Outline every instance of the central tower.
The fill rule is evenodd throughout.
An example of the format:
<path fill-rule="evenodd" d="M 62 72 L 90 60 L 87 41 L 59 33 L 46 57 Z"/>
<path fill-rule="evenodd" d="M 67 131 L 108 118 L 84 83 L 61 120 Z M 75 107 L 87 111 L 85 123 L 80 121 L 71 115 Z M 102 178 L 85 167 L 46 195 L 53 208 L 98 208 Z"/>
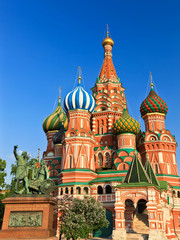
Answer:
<path fill-rule="evenodd" d="M 115 42 L 109 37 L 109 33 L 107 30 L 107 37 L 103 40 L 102 44 L 104 49 L 104 59 L 103 64 L 98 77 L 96 81 L 95 85 L 92 89 L 94 98 L 96 103 L 95 108 L 92 119 L 92 131 L 94 132 L 95 136 L 96 143 L 95 148 L 95 158 L 96 168 L 107 167 L 112 167 L 113 154 L 115 150 L 117 145 L 117 141 L 116 137 L 112 134 L 112 126 L 115 121 L 122 115 L 124 108 L 126 108 L 126 100 L 124 92 L 125 89 L 123 88 L 119 78 L 116 73 L 112 59 L 112 48 Z"/>

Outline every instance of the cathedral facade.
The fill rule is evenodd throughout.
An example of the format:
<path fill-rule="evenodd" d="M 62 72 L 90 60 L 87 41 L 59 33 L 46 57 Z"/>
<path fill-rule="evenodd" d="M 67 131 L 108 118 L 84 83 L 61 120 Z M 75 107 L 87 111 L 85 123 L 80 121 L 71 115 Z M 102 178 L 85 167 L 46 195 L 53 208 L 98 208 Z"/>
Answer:
<path fill-rule="evenodd" d="M 68 93 L 64 100 L 62 109 L 60 96 L 58 105 L 54 112 L 45 119 L 43 123 L 43 129 L 47 137 L 47 148 L 43 155 L 49 169 L 50 176 L 56 183 L 56 190 L 55 195 L 61 197 L 66 194 L 81 198 L 85 196 L 91 196 L 101 202 L 106 210 L 106 216 L 110 223 L 108 229 L 103 229 L 101 235 L 94 233 L 95 236 L 106 237 L 112 236 L 112 238 L 117 240 L 139 237 L 135 239 L 146 239 L 148 236 L 150 240 L 163 239 L 180 239 L 180 178 L 178 174 L 176 156 L 176 148 L 177 144 L 174 136 L 165 126 L 165 120 L 168 109 L 165 101 L 155 92 L 152 81 L 149 94 L 140 106 L 140 112 L 145 124 L 145 132 L 141 131 L 140 124 L 133 118 L 129 114 L 126 101 L 125 91 L 115 70 L 112 59 L 112 48 L 114 43 L 107 33 L 107 37 L 103 40 L 104 56 L 104 61 L 100 73 L 92 90 L 92 95 L 86 92 L 81 83 L 81 74 L 79 74 L 79 82 L 75 89 Z M 57 234 L 59 230 L 59 225 L 57 222 Z"/>

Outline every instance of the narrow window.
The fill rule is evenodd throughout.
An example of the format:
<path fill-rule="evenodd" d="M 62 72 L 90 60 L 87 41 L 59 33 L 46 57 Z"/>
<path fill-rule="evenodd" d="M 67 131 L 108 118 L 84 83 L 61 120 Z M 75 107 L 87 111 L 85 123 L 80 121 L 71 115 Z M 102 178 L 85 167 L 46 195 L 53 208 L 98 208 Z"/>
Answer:
<path fill-rule="evenodd" d="M 98 194 L 103 194 L 103 190 L 102 186 L 98 186 L 97 190 Z"/>
<path fill-rule="evenodd" d="M 158 166 L 159 165 L 155 164 L 155 173 L 158 174 Z"/>
<path fill-rule="evenodd" d="M 107 194 L 111 194 L 112 193 L 112 189 L 110 185 L 107 185 L 105 189 L 106 193 Z"/>
<path fill-rule="evenodd" d="M 177 194 L 178 198 L 180 198 L 180 191 L 178 191 Z"/>
<path fill-rule="evenodd" d="M 81 119 L 81 128 L 83 128 L 83 119 Z"/>
<path fill-rule="evenodd" d="M 73 187 L 71 187 L 71 195 L 73 195 Z"/>
<path fill-rule="evenodd" d="M 123 170 L 127 169 L 126 168 L 125 164 L 123 164 Z"/>
<path fill-rule="evenodd" d="M 82 155 L 81 158 L 81 167 L 84 168 L 85 167 L 84 160 L 84 155 Z"/>
<path fill-rule="evenodd" d="M 170 174 L 171 173 L 170 164 L 168 162 L 167 167 L 167 173 Z"/>
<path fill-rule="evenodd" d="M 152 121 L 152 131 L 154 131 L 154 123 Z"/>
<path fill-rule="evenodd" d="M 103 127 L 101 127 L 101 135 L 103 135 Z"/>
<path fill-rule="evenodd" d="M 67 193 L 69 192 L 67 186 L 65 189 L 65 194 L 69 194 Z"/>
<path fill-rule="evenodd" d="M 88 195 L 88 187 L 84 187 L 84 194 L 87 195 Z"/>
<path fill-rule="evenodd" d="M 76 188 L 76 193 L 79 194 L 81 194 L 81 188 L 79 187 Z"/>
<path fill-rule="evenodd" d="M 99 153 L 98 156 L 99 166 L 103 166 L 103 157 L 102 153 Z"/>

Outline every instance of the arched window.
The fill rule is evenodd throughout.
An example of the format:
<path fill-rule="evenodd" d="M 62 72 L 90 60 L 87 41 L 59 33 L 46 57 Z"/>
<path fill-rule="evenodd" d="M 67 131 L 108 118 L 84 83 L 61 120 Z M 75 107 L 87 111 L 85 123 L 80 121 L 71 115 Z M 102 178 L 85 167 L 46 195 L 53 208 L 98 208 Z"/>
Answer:
<path fill-rule="evenodd" d="M 99 153 L 98 156 L 99 166 L 103 166 L 103 157 L 102 153 Z"/>
<path fill-rule="evenodd" d="M 71 195 L 73 195 L 73 187 L 71 187 Z"/>
<path fill-rule="evenodd" d="M 112 193 L 112 189 L 110 185 L 107 185 L 105 188 L 106 195 L 107 194 L 111 194 Z"/>
<path fill-rule="evenodd" d="M 97 190 L 98 194 L 103 194 L 103 190 L 102 186 L 98 186 Z"/>
<path fill-rule="evenodd" d="M 127 165 L 123 164 L 123 170 L 126 170 L 126 166 Z"/>
<path fill-rule="evenodd" d="M 67 186 L 65 189 L 65 194 L 68 194 L 69 192 Z"/>
<path fill-rule="evenodd" d="M 88 187 L 84 187 L 84 194 L 88 195 Z"/>
<path fill-rule="evenodd" d="M 61 188 L 60 195 L 63 195 L 63 188 Z"/>
<path fill-rule="evenodd" d="M 79 187 L 76 188 L 76 193 L 79 194 L 81 194 L 81 188 Z"/>
<path fill-rule="evenodd" d="M 101 127 L 100 129 L 100 133 L 102 136 L 103 132 L 103 127 Z"/>
<path fill-rule="evenodd" d="M 180 198 L 180 191 L 178 191 L 177 194 L 178 198 Z"/>
<path fill-rule="evenodd" d="M 107 152 L 105 155 L 106 162 L 109 162 L 110 158 L 110 154 Z"/>

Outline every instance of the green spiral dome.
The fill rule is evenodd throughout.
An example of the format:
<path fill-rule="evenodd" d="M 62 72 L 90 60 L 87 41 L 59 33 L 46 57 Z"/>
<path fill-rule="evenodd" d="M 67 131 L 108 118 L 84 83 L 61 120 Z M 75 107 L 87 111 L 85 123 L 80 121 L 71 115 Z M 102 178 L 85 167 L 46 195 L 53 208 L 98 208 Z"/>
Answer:
<path fill-rule="evenodd" d="M 68 120 L 66 114 L 64 113 L 62 108 L 61 105 L 60 98 L 57 106 L 54 112 L 47 117 L 45 119 L 43 122 L 43 129 L 45 133 L 49 131 L 59 130 L 60 129 L 62 125 L 64 125 L 64 129 L 66 130 L 68 126 Z"/>
<path fill-rule="evenodd" d="M 135 119 L 131 117 L 127 111 L 127 109 L 124 109 L 123 113 L 120 118 L 115 121 L 112 127 L 113 133 L 117 135 L 124 133 L 127 133 L 138 134 L 140 130 L 140 125 Z"/>

